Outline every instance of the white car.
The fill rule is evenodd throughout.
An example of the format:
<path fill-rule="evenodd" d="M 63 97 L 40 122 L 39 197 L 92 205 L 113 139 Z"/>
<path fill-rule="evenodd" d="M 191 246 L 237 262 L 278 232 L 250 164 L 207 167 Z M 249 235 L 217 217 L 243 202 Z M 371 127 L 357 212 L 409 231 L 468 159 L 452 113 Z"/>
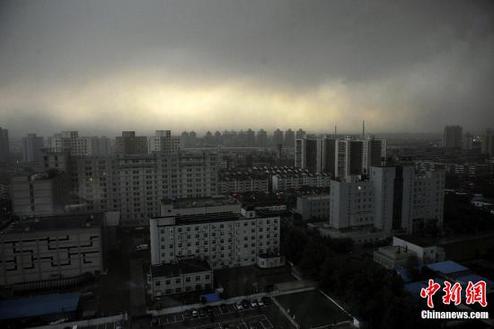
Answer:
<path fill-rule="evenodd" d="M 258 306 L 257 302 L 255 301 L 257 300 L 252 300 L 250 305 L 251 305 L 252 308 L 254 308 Z"/>
<path fill-rule="evenodd" d="M 194 318 L 198 317 L 199 314 L 197 310 L 193 310 L 192 313 L 192 317 L 194 317 Z"/>
<path fill-rule="evenodd" d="M 235 308 L 238 310 L 243 310 L 243 307 L 241 303 L 237 303 L 236 305 L 235 303 Z"/>
<path fill-rule="evenodd" d="M 257 302 L 258 306 L 264 306 L 264 303 L 260 298 Z"/>

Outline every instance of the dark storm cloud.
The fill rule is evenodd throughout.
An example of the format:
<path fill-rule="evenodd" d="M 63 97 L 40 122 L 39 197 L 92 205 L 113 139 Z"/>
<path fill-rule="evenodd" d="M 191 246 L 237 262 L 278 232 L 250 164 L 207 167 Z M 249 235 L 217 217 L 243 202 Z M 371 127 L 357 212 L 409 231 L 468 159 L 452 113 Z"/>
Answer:
<path fill-rule="evenodd" d="M 405 129 L 429 132 L 449 123 L 461 123 L 468 129 L 480 129 L 494 119 L 491 109 L 494 100 L 491 91 L 494 81 L 494 7 L 491 1 L 182 1 L 116 1 L 4 1 L 0 8 L 0 95 L 8 95 L 8 101 L 0 101 L 0 113 L 6 114 L 8 124 L 27 130 L 25 122 L 19 119 L 27 113 L 49 122 L 51 128 L 57 126 L 64 102 L 58 105 L 59 110 L 46 116 L 42 112 L 50 111 L 50 100 L 57 104 L 62 88 L 63 100 L 77 98 L 77 92 L 99 81 L 109 81 L 123 77 L 145 83 L 146 76 L 167 84 L 197 87 L 248 81 L 247 93 L 256 88 L 289 95 L 305 95 L 301 109 L 308 116 L 320 114 L 323 109 L 314 110 L 309 101 L 310 95 L 326 90 L 338 90 L 335 103 L 346 104 L 327 112 L 326 120 L 357 120 L 365 116 L 377 130 Z M 308 128 L 321 129 L 317 118 L 304 120 Z M 81 121 L 89 125 L 102 124 L 96 115 Z M 86 101 L 79 109 L 87 107 L 87 111 L 100 111 Z M 220 124 L 227 126 L 232 123 L 219 120 Z M 33 95 L 33 103 L 26 100 L 29 95 Z M 266 122 L 270 126 L 276 126 L 277 122 Z M 320 101 L 318 106 L 331 105 Z M 36 103 L 40 97 L 45 101 Z"/>

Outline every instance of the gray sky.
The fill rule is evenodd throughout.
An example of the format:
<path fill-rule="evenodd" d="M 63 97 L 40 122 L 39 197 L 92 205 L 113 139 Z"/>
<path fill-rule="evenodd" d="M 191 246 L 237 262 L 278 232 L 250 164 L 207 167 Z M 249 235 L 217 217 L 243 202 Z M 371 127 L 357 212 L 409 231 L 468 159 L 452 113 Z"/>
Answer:
<path fill-rule="evenodd" d="M 35 131 L 44 135 L 75 128 L 86 134 L 113 134 L 130 128 L 145 133 L 156 129 L 189 130 L 260 128 L 301 128 L 314 131 L 331 130 L 336 122 L 341 130 L 358 131 L 364 118 L 370 130 L 376 132 L 434 132 L 449 124 L 462 124 L 466 130 L 478 131 L 494 124 L 494 3 L 490 1 L 350 1 L 264 1 L 214 1 L 210 0 L 144 1 L 101 0 L 87 1 L 66 0 L 4 1 L 0 2 L 0 126 L 9 127 L 13 136 Z"/>

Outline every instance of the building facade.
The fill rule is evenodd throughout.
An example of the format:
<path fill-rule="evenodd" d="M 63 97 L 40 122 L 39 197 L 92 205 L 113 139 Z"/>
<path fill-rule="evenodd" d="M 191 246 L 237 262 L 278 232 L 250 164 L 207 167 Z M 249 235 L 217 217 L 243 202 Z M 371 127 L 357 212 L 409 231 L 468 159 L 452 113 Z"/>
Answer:
<path fill-rule="evenodd" d="M 31 220 L 15 223 L 3 230 L 0 239 L 0 282 L 1 286 L 22 286 L 26 289 L 30 289 L 59 286 L 72 279 L 88 273 L 97 274 L 103 271 L 101 220 L 101 215 L 87 215 L 42 217 Z"/>
<path fill-rule="evenodd" d="M 66 182 L 66 178 L 64 173 L 56 170 L 49 170 L 51 171 L 25 176 L 16 176 L 11 179 L 10 190 L 13 212 L 20 217 L 47 216 L 63 213 L 67 200 L 68 188 Z"/>
<path fill-rule="evenodd" d="M 10 152 L 9 141 L 8 130 L 4 128 L 0 127 L 0 162 L 6 162 L 9 160 Z"/>
<path fill-rule="evenodd" d="M 357 139 L 353 138 L 338 138 L 327 136 L 307 136 L 295 139 L 295 167 L 309 170 L 309 172 L 323 172 L 328 174 L 333 178 L 337 177 L 342 178 L 352 175 L 368 174 L 370 166 L 376 166 L 381 165 L 382 159 L 386 157 L 386 140 L 382 139 L 375 139 L 374 137 Z"/>
<path fill-rule="evenodd" d="M 450 149 L 461 149 L 463 146 L 463 131 L 461 126 L 456 125 L 454 126 L 447 126 L 444 128 L 443 139 L 443 147 Z"/>
<path fill-rule="evenodd" d="M 414 166 L 385 166 L 383 167 L 371 167 L 369 177 L 351 176 L 343 180 L 332 180 L 330 190 L 330 217 L 329 226 L 337 230 L 347 229 L 357 229 L 361 227 L 371 227 L 389 233 L 393 231 L 402 231 L 410 233 L 418 231 L 430 224 L 442 229 L 444 198 L 445 174 L 443 169 L 424 171 L 417 170 Z"/>
<path fill-rule="evenodd" d="M 319 194 L 317 195 L 306 195 L 298 196 L 295 210 L 302 218 L 305 221 L 313 219 L 318 220 L 324 220 L 329 221 L 330 213 L 330 194 Z"/>
<path fill-rule="evenodd" d="M 163 296 L 190 292 L 194 291 L 211 290 L 213 287 L 213 271 L 210 265 L 205 261 L 194 259 L 190 259 L 175 263 L 152 265 L 148 278 L 149 293 L 154 298 Z"/>
<path fill-rule="evenodd" d="M 161 200 L 167 198 L 200 198 L 216 195 L 218 187 L 217 183 L 218 157 L 215 152 L 178 152 L 169 154 L 156 152 L 152 154 L 131 155 L 108 157 L 76 157 L 65 154 L 53 153 L 45 155 L 44 160 L 45 168 L 64 168 L 70 178 L 70 186 L 72 199 L 70 203 L 79 205 L 87 211 L 120 211 L 122 225 L 147 225 L 150 217 L 158 216 L 160 212 Z"/>
<path fill-rule="evenodd" d="M 258 255 L 268 254 L 279 255 L 280 239 L 280 216 L 271 216 L 269 211 L 252 211 L 242 210 L 240 214 L 232 212 L 228 212 L 175 216 L 163 216 L 150 219 L 151 251 L 151 261 L 152 265 L 175 263 L 180 260 L 193 258 L 207 261 L 213 269 L 252 265 L 256 264 Z"/>
<path fill-rule="evenodd" d="M 23 137 L 22 142 L 23 161 L 28 162 L 37 162 L 41 161 L 42 157 L 42 149 L 44 145 L 43 137 L 38 136 L 35 134 L 28 134 L 27 136 Z"/>

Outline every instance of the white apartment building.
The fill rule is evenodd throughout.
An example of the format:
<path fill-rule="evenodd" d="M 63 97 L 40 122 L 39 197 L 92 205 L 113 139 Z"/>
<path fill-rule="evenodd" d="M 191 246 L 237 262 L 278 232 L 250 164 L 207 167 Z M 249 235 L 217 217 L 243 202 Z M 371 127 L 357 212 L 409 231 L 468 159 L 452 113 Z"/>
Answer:
<path fill-rule="evenodd" d="M 303 195 L 297 197 L 296 210 L 295 208 L 296 213 L 300 214 L 303 220 L 306 221 L 312 219 L 329 220 L 330 214 L 330 194 L 319 194 L 317 195 Z"/>
<path fill-rule="evenodd" d="M 362 180 L 357 176 L 351 176 L 351 180 L 347 181 L 342 181 L 332 180 L 330 190 L 330 210 L 329 223 L 332 228 L 339 230 L 369 226 L 374 226 L 374 191 L 370 182 Z"/>
<path fill-rule="evenodd" d="M 25 176 L 16 176 L 11 179 L 10 188 L 10 193 L 12 201 L 13 212 L 19 217 L 48 216 L 63 213 L 67 198 L 67 193 L 68 189 L 66 183 L 66 179 L 63 173 L 53 169 L 52 171 Z"/>
<path fill-rule="evenodd" d="M 418 171 L 411 166 L 403 167 L 402 176 L 399 180 L 403 182 L 402 196 L 401 219 L 401 228 L 408 233 L 414 232 L 429 221 L 434 221 L 440 229 L 443 223 L 444 203 L 445 171 L 441 169 L 430 171 Z"/>
<path fill-rule="evenodd" d="M 30 289 L 56 287 L 69 283 L 86 273 L 97 274 L 103 271 L 103 267 L 101 223 L 101 215 L 86 215 L 68 216 L 64 215 L 53 217 L 41 217 L 28 221 L 16 222 L 1 231 L 0 240 L 0 286 L 14 286 L 18 289 Z"/>
<path fill-rule="evenodd" d="M 348 229 L 355 229 L 365 226 L 373 227 L 388 233 L 394 230 L 399 230 L 410 233 L 420 230 L 429 222 L 434 223 L 437 227 L 442 228 L 444 197 L 444 170 L 438 169 L 431 171 L 420 171 L 411 166 L 399 166 L 389 167 L 371 167 L 369 179 L 363 179 L 359 176 L 351 176 L 341 180 L 332 180 L 330 190 L 330 227 L 337 230 Z"/>
<path fill-rule="evenodd" d="M 266 254 L 273 255 L 279 255 L 280 241 L 280 216 L 272 216 L 270 211 L 249 211 L 242 209 L 241 214 L 229 212 L 189 215 L 167 216 L 150 218 L 151 261 L 152 265 L 174 263 L 184 259 L 197 258 L 207 261 L 214 269 L 239 266 L 244 266 L 256 264 L 258 256 Z"/>

